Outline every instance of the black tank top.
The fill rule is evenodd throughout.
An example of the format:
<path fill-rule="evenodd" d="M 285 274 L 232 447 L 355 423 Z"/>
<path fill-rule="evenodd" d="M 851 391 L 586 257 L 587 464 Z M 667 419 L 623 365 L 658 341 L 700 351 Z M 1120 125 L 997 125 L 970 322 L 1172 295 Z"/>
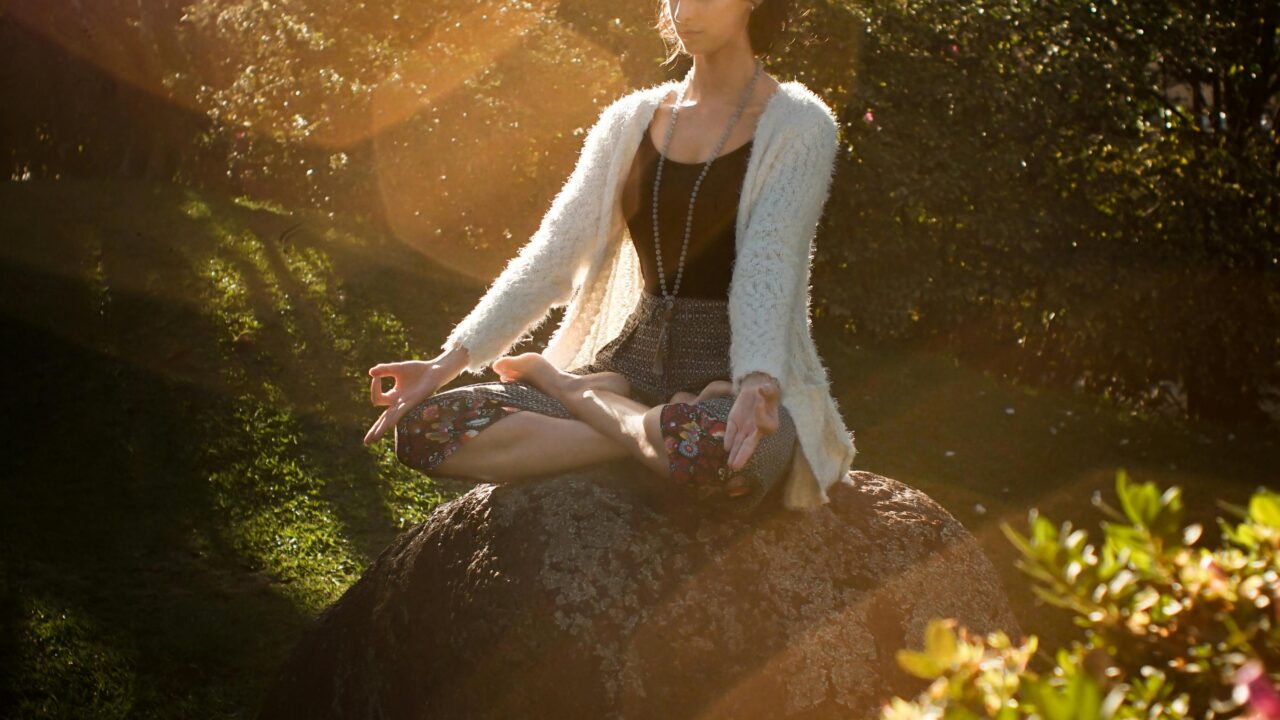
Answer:
<path fill-rule="evenodd" d="M 727 299 L 735 256 L 736 216 L 752 140 L 716 158 L 699 188 L 693 215 L 692 229 L 679 288 L 675 284 L 692 188 L 703 168 L 703 163 L 689 164 L 665 159 L 659 201 L 659 231 L 667 292 L 680 297 Z M 646 127 L 624 188 L 622 197 L 623 211 L 639 260 L 646 290 L 653 295 L 662 296 L 653 237 L 653 188 L 659 154 Z"/>

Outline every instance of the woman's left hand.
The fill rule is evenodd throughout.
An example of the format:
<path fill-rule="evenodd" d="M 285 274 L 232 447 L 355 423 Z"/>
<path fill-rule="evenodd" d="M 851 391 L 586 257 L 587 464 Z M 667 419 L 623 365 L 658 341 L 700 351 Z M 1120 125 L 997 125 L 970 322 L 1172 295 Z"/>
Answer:
<path fill-rule="evenodd" d="M 780 391 L 775 381 L 763 375 L 750 375 L 741 383 L 741 390 L 730 412 L 723 443 L 728 450 L 728 467 L 735 472 L 745 466 L 763 436 L 777 431 L 779 424 L 779 413 Z"/>

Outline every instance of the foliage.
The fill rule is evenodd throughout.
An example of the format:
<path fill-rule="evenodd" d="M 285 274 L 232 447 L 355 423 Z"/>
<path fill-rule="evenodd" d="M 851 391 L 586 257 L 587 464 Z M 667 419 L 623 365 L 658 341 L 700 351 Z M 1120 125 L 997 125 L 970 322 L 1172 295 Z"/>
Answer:
<path fill-rule="evenodd" d="M 1219 519 L 1224 544 L 1214 549 L 1197 545 L 1203 530 L 1197 523 L 1184 526 L 1181 490 L 1175 486 L 1160 494 L 1153 483 L 1131 483 L 1122 469 L 1115 484 L 1123 513 L 1098 502 L 1118 522 L 1103 522 L 1104 539 L 1098 547 L 1089 542 L 1087 533 L 1065 521 L 1059 529 L 1032 508 L 1026 537 L 1004 522 L 1000 527 L 1023 555 L 1018 566 L 1035 580 L 1034 592 L 1046 602 L 1071 612 L 1084 637 L 1055 652 L 1048 670 L 1027 668 L 1039 642 L 1034 635 L 1016 646 L 1001 632 L 977 639 L 951 621 L 936 620 L 928 627 L 924 651 L 900 651 L 899 664 L 914 675 L 934 681 L 915 703 L 896 698 L 883 709 L 886 720 L 921 718 L 1221 718 L 1252 701 L 1254 712 L 1271 712 L 1277 699 L 1272 681 L 1280 676 L 1280 493 L 1261 487 L 1245 508 L 1226 506 L 1243 519 L 1234 525 Z"/>
<path fill-rule="evenodd" d="M 1220 419 L 1256 418 L 1261 385 L 1280 381 L 1280 239 L 1276 219 L 1279 203 L 1280 37 L 1275 4 L 1202 0 L 1179 3 L 1067 0 L 1052 3 L 1003 0 L 976 2 L 875 0 L 850 6 L 858 80 L 845 109 L 850 164 L 827 237 L 851 240 L 828 244 L 833 292 L 828 309 L 852 331 L 873 338 L 933 339 L 956 347 L 963 356 L 1031 382 L 1079 387 L 1117 398 Z M 1158 395 L 1160 379 L 1176 392 Z"/>

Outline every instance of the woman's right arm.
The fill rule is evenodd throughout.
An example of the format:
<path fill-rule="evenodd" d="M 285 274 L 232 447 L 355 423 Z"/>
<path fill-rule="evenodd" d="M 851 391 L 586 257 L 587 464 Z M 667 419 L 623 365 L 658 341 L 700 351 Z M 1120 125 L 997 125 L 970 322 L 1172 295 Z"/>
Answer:
<path fill-rule="evenodd" d="M 441 347 L 446 354 L 461 346 L 467 358 L 461 370 L 480 375 L 494 360 L 502 356 L 553 308 L 568 302 L 591 254 L 603 204 L 600 194 L 605 187 L 609 168 L 610 139 L 621 120 L 623 103 L 615 101 L 603 110 L 587 134 L 575 168 L 555 198 L 535 233 L 492 283 L 472 311 L 455 326 Z"/>

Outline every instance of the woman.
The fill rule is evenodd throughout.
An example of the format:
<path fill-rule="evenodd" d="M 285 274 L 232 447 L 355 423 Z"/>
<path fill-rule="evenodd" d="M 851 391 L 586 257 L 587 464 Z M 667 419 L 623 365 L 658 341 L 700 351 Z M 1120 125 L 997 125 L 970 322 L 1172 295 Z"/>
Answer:
<path fill-rule="evenodd" d="M 799 82 L 778 83 L 754 57 L 784 27 L 789 4 L 783 0 L 670 0 L 661 4 L 659 28 L 694 59 L 687 77 L 631 92 L 607 106 L 588 133 L 577 165 L 535 233 L 430 361 L 393 362 L 372 367 L 371 403 L 388 407 L 365 435 L 367 445 L 395 427 L 397 458 L 421 471 L 490 482 L 557 471 L 633 455 L 661 476 L 693 490 L 697 498 L 748 511 L 782 481 L 782 503 L 793 510 L 825 504 L 829 486 L 844 480 L 857 450 L 840 416 L 810 334 L 808 286 L 813 236 L 827 198 L 838 144 L 836 120 L 828 106 Z M 568 306 L 544 353 L 500 358 L 555 306 Z M 465 370 L 479 375 L 491 362 L 502 380 L 435 392 Z M 390 392 L 381 390 L 383 376 L 396 380 Z"/>

